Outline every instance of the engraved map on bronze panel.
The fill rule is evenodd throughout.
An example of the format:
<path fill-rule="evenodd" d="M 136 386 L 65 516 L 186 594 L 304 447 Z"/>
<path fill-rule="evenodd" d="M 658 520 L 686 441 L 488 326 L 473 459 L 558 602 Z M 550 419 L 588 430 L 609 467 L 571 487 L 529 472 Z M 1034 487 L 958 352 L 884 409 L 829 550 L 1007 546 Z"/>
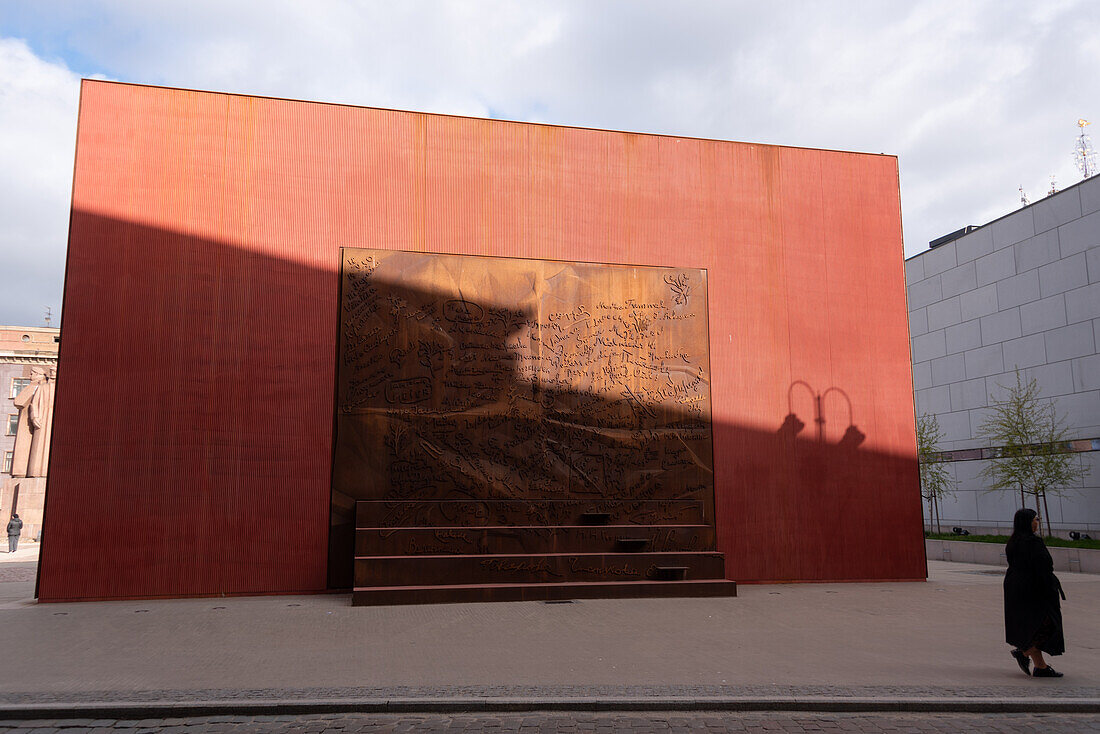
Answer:
<path fill-rule="evenodd" d="M 344 249 L 337 402 L 337 443 L 334 467 L 334 525 L 358 499 L 427 500 L 705 500 L 710 507 L 713 491 L 706 271 L 358 249 Z"/>

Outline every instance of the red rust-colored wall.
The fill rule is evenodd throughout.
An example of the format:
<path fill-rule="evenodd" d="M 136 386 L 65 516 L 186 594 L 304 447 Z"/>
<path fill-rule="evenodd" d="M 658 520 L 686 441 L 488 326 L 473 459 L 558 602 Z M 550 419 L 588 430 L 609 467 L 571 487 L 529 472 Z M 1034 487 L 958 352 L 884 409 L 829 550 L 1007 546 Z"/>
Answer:
<path fill-rule="evenodd" d="M 896 158 L 883 156 L 536 125 L 86 81 L 82 88 L 56 410 L 39 588 L 41 600 L 321 591 L 325 588 L 340 246 L 708 268 L 718 528 L 729 577 L 737 581 L 924 578 L 925 570 L 916 467 Z"/>

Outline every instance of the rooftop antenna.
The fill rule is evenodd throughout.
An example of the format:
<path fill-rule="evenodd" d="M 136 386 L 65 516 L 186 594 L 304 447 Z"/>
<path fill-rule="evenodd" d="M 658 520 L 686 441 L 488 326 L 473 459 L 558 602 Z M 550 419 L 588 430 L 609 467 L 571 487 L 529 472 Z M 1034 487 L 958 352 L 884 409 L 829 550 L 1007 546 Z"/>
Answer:
<path fill-rule="evenodd" d="M 1024 191 L 1021 185 L 1018 189 L 1020 193 L 1020 199 L 1022 207 L 1026 207 L 1031 203 L 1028 197 Z"/>
<path fill-rule="evenodd" d="M 1091 137 L 1085 133 L 1084 128 L 1091 123 L 1084 119 L 1078 119 L 1077 124 L 1081 132 L 1077 139 L 1073 153 L 1075 163 L 1084 178 L 1089 178 L 1097 173 L 1097 155 L 1092 146 Z"/>
<path fill-rule="evenodd" d="M 47 306 L 45 315 L 44 320 L 45 320 L 45 324 L 48 328 L 50 326 L 51 318 L 52 317 L 51 308 Z"/>
<path fill-rule="evenodd" d="M 1056 175 L 1052 173 L 1050 177 L 1051 183 L 1050 190 L 1047 195 L 1049 196 L 1057 193 L 1058 191 L 1056 179 Z"/>

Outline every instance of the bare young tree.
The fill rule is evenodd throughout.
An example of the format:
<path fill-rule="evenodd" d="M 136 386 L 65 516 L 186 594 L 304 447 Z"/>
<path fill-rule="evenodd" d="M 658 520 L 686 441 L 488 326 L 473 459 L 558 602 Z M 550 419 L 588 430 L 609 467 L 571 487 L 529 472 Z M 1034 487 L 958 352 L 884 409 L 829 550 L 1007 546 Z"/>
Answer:
<path fill-rule="evenodd" d="M 944 437 L 935 414 L 923 414 L 917 417 L 917 441 L 921 494 L 922 498 L 929 503 L 930 521 L 935 523 L 937 533 L 941 532 L 939 507 L 942 499 L 947 496 L 953 496 L 954 480 L 939 449 L 939 443 Z"/>
<path fill-rule="evenodd" d="M 1051 534 L 1049 514 L 1046 510 L 1048 495 L 1060 496 L 1083 478 L 1087 471 L 1076 455 L 1069 450 L 1069 431 L 1053 402 L 1042 399 L 1037 381 L 1033 378 L 1024 383 L 1017 368 L 1015 387 L 1000 386 L 1008 391 L 1002 401 L 991 395 L 990 411 L 977 432 L 995 448 L 995 454 L 980 474 L 989 482 L 989 491 L 1005 490 L 1020 491 L 1021 506 L 1026 506 L 1028 496 L 1033 497 L 1035 509 L 1046 522 L 1046 536 Z"/>

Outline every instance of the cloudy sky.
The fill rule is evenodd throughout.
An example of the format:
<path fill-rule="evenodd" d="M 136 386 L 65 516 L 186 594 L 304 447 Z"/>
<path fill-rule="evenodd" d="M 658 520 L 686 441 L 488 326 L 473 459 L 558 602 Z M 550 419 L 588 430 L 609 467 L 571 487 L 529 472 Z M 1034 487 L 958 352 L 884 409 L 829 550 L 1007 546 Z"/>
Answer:
<path fill-rule="evenodd" d="M 1095 0 L 902 0 L 785 2 L 453 0 L 442 1 L 267 0 L 107 1 L 0 0 L 0 324 L 40 325 L 46 307 L 60 311 L 80 77 L 508 119 L 776 144 L 888 153 L 899 156 L 906 255 L 924 250 L 929 240 L 968 224 L 983 224 L 1018 207 L 1020 185 L 1034 202 L 1049 190 L 1052 173 L 1061 188 L 1081 180 L 1071 156 L 1079 118 L 1094 120 L 1100 143 L 1100 9 Z"/>

